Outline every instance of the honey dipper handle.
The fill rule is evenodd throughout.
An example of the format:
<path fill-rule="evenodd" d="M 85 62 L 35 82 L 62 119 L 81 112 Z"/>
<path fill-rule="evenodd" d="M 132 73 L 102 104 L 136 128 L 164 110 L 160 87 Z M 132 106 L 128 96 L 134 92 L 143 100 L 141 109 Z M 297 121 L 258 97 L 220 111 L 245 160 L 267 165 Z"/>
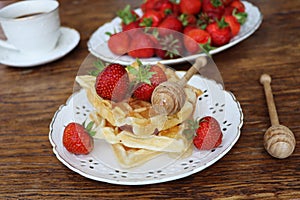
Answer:
<path fill-rule="evenodd" d="M 200 70 L 200 68 L 204 67 L 207 63 L 207 58 L 204 56 L 200 56 L 202 57 L 198 57 L 195 61 L 194 65 L 190 67 L 190 68 L 181 79 L 179 82 L 180 85 L 183 86 L 189 81 L 192 76 Z"/>
<path fill-rule="evenodd" d="M 271 83 L 271 77 L 267 74 L 262 74 L 260 80 L 261 84 L 263 84 L 265 92 L 266 99 L 268 107 L 269 113 L 270 118 L 272 126 L 273 125 L 279 125 L 279 121 L 274 100 L 270 83 Z"/>

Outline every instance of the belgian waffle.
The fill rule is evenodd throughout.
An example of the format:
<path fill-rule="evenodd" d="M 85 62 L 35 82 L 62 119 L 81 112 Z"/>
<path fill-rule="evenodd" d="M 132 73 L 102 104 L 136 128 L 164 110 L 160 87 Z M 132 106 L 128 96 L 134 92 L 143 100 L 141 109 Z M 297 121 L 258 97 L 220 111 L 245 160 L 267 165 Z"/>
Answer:
<path fill-rule="evenodd" d="M 195 102 L 196 102 L 197 96 L 201 94 L 201 91 L 190 86 L 186 86 L 184 89 L 187 98 L 184 105 L 179 112 L 173 115 L 168 116 L 161 114 L 156 114 L 151 107 L 151 103 L 130 98 L 127 100 L 118 103 L 114 103 L 111 101 L 103 99 L 96 94 L 95 86 L 96 77 L 87 75 L 82 76 L 77 76 L 76 80 L 79 85 L 86 90 L 87 96 L 90 102 L 101 117 L 107 120 L 111 124 L 116 127 L 130 126 L 134 134 L 141 137 L 146 137 L 158 131 L 166 130 L 179 124 L 185 121 L 193 114 Z M 168 80 L 173 81 L 178 81 L 179 79 L 173 70 L 162 66 L 167 76 Z"/>
<path fill-rule="evenodd" d="M 94 108 L 94 112 L 90 113 L 90 119 L 95 122 L 94 129 L 97 132 L 94 138 L 103 139 L 112 145 L 116 157 L 121 166 L 126 168 L 138 166 L 159 155 L 165 153 L 175 158 L 188 155 L 191 151 L 191 141 L 184 136 L 183 132 L 186 120 L 190 118 L 194 112 L 196 99 L 202 92 L 198 89 L 187 85 L 184 89 L 186 95 L 186 99 L 185 103 L 179 112 L 173 115 L 166 115 L 155 113 L 151 106 L 151 103 L 131 98 L 118 103 L 106 100 L 97 95 L 95 88 L 96 77 L 87 75 L 75 77 L 77 82 L 86 92 L 88 100 Z M 167 68 L 160 64 L 158 64 L 165 72 L 169 81 L 178 81 L 179 79 L 174 70 Z"/>
<path fill-rule="evenodd" d="M 95 112 L 90 114 L 90 119 L 95 122 L 94 129 L 97 132 L 94 138 L 99 139 L 103 139 L 112 145 L 113 150 L 116 157 L 118 161 L 122 167 L 127 168 L 134 167 L 142 164 L 163 153 L 167 153 L 174 158 L 184 156 L 186 152 L 190 152 L 191 144 L 191 140 L 185 137 L 183 133 L 184 128 L 185 124 L 180 124 L 168 129 L 159 132 L 146 138 L 144 137 L 139 137 L 135 135 L 131 132 L 126 130 L 122 130 L 121 128 L 112 126 L 109 122 L 101 117 Z"/>

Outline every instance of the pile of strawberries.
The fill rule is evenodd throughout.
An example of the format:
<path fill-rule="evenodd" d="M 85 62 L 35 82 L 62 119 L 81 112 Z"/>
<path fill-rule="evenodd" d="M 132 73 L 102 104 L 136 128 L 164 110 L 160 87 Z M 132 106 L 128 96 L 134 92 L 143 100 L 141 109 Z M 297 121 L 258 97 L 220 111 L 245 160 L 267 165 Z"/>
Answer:
<path fill-rule="evenodd" d="M 241 0 L 182 0 L 178 3 L 171 0 L 146 0 L 141 6 L 143 13 L 141 17 L 128 5 L 122 10 L 116 13 L 122 20 L 121 25 L 122 31 L 118 33 L 112 33 L 108 41 L 108 46 L 112 52 L 118 55 L 128 55 L 134 58 L 148 58 L 157 56 L 163 59 L 170 59 L 193 54 L 203 51 L 207 53 L 214 48 L 224 45 L 230 42 L 231 38 L 235 36 L 239 33 L 241 25 L 247 20 L 247 13 L 245 13 L 245 7 Z"/>
<path fill-rule="evenodd" d="M 100 61 L 96 65 L 98 69 L 91 75 L 95 75 L 96 77 L 95 89 L 97 93 L 101 98 L 115 102 L 120 102 L 127 99 L 132 97 L 139 100 L 146 101 L 150 102 L 152 94 L 155 88 L 161 83 L 167 81 L 167 77 L 165 73 L 162 68 L 156 65 L 143 65 L 138 59 L 137 61 L 139 67 L 137 68 L 130 65 L 126 66 L 116 63 L 111 63 L 106 66 Z"/>

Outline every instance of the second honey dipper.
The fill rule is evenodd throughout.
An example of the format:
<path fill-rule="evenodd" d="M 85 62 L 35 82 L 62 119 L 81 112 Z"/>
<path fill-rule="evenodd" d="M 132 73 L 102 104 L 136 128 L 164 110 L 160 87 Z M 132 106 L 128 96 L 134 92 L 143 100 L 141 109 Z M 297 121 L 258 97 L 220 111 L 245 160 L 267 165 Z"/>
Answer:
<path fill-rule="evenodd" d="M 263 74 L 260 79 L 261 84 L 263 84 L 265 90 L 265 94 L 267 102 L 269 113 L 270 118 L 272 126 L 268 128 L 264 136 L 264 144 L 265 148 L 271 156 L 281 159 L 289 157 L 293 152 L 295 148 L 296 142 L 294 135 L 290 129 L 285 126 L 279 124 L 278 116 L 277 113 L 270 84 L 271 82 L 271 77 L 267 74 Z"/>

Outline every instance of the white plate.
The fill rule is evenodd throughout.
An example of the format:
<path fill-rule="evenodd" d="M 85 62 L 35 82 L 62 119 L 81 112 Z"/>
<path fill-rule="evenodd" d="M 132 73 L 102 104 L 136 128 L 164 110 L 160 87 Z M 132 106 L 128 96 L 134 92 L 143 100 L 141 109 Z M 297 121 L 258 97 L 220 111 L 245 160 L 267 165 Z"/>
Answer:
<path fill-rule="evenodd" d="M 75 155 L 68 152 L 64 147 L 62 143 L 62 139 L 64 127 L 70 122 L 74 121 L 82 123 L 93 109 L 88 100 L 85 91 L 81 90 L 70 97 L 65 105 L 62 105 L 55 114 L 51 123 L 49 137 L 50 141 L 53 146 L 53 150 L 58 159 L 67 167 L 85 177 L 95 180 L 114 184 L 133 185 L 139 185 L 159 183 L 174 180 L 185 177 L 200 171 L 210 166 L 224 156 L 233 146 L 238 140 L 243 122 L 243 114 L 239 103 L 235 98 L 233 94 L 224 90 L 221 85 L 216 84 L 216 82 L 198 76 L 194 76 L 189 83 L 194 86 L 201 89 L 204 93 L 198 98 L 194 117 L 201 117 L 209 115 L 215 117 L 220 123 L 223 134 L 223 140 L 221 145 L 216 149 L 209 151 L 200 151 L 195 149 L 190 157 L 182 159 L 173 159 L 166 155 L 162 155 L 153 159 L 142 165 L 134 168 L 126 169 L 119 166 L 116 160 L 109 144 L 102 140 L 95 139 L 95 147 L 89 155 Z M 178 72 L 178 76 L 182 76 L 185 72 Z"/>
<path fill-rule="evenodd" d="M 76 47 L 80 39 L 80 36 L 78 32 L 74 29 L 69 28 L 65 27 L 61 27 L 61 35 L 58 41 L 57 45 L 54 50 L 41 56 L 35 57 L 22 54 L 20 52 L 3 48 L 0 47 L 0 64 L 16 67 L 31 67 L 41 65 L 58 59 L 64 56 Z"/>
<path fill-rule="evenodd" d="M 107 45 L 107 41 L 110 37 L 104 33 L 108 32 L 112 33 L 116 31 L 119 32 L 121 29 L 120 25 L 121 21 L 120 17 L 116 17 L 110 22 L 105 24 L 97 29 L 92 35 L 87 43 L 89 51 L 95 56 L 105 61 L 110 62 L 117 62 L 126 65 L 130 64 L 136 60 L 128 55 L 118 56 L 112 53 L 109 49 Z M 210 54 L 215 54 L 227 49 L 242 41 L 247 38 L 257 30 L 262 22 L 263 17 L 259 9 L 255 6 L 247 1 L 243 1 L 245 8 L 245 12 L 247 12 L 248 16 L 246 23 L 242 26 L 240 31 L 238 35 L 231 39 L 231 41 L 227 44 L 210 51 Z M 162 60 L 157 57 L 143 59 L 139 59 L 145 64 L 154 64 L 158 61 L 164 64 L 175 64 L 188 61 L 193 60 L 200 55 L 204 54 L 196 54 L 198 55 L 193 55 L 185 57 L 174 59 Z M 141 10 L 137 8 L 137 13 L 141 15 Z"/>

